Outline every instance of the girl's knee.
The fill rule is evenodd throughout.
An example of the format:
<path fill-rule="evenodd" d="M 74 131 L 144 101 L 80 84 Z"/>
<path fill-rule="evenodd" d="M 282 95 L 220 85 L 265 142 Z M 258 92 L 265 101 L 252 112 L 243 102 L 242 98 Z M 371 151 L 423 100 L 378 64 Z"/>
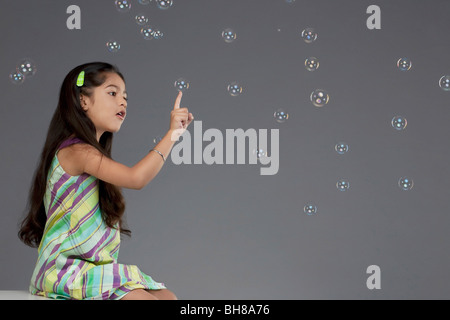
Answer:
<path fill-rule="evenodd" d="M 160 300 L 178 300 L 178 299 L 175 294 L 171 291 L 167 289 L 161 289 L 157 290 L 146 290 L 150 293 L 155 296 Z"/>
<path fill-rule="evenodd" d="M 170 299 L 171 300 L 178 300 L 178 299 L 174 293 L 172 291 L 168 290 L 167 289 Z"/>
<path fill-rule="evenodd" d="M 140 289 L 136 289 L 131 291 L 123 297 L 122 298 L 121 300 L 158 300 L 158 298 L 149 292 L 145 291 L 147 290 Z"/>

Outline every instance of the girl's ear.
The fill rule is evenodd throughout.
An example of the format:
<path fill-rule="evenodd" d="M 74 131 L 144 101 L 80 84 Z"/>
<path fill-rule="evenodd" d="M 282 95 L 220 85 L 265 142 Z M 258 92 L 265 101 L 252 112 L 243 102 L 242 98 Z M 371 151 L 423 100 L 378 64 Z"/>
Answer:
<path fill-rule="evenodd" d="M 87 111 L 88 107 L 87 106 L 87 97 L 85 97 L 85 96 L 81 94 L 80 97 L 80 104 L 84 111 Z"/>

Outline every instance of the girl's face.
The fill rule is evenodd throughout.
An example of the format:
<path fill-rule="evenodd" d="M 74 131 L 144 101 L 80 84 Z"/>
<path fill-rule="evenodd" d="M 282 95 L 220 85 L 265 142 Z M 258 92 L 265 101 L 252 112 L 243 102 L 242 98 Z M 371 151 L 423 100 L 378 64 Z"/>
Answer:
<path fill-rule="evenodd" d="M 98 142 L 103 132 L 118 132 L 126 116 L 127 100 L 127 95 L 124 81 L 122 79 L 117 73 L 106 73 L 106 78 L 104 82 L 101 86 L 95 88 L 90 97 L 81 94 L 81 105 L 87 115 L 94 124 L 96 128 L 97 138 Z"/>

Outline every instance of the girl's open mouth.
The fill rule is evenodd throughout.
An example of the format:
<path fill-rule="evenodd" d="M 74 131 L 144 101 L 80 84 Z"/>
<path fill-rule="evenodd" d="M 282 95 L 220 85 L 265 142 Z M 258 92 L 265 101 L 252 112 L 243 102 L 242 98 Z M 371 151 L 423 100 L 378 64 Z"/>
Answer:
<path fill-rule="evenodd" d="M 122 120 L 124 120 L 125 117 L 123 116 L 125 116 L 124 113 L 120 112 L 115 115 L 120 118 Z"/>

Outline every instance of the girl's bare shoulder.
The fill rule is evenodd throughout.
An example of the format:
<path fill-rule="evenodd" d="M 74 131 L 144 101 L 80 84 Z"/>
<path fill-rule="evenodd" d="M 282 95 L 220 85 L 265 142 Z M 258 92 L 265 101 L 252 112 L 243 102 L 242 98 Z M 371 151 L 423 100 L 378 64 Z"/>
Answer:
<path fill-rule="evenodd" d="M 76 176 L 80 175 L 84 173 L 83 166 L 80 160 L 82 156 L 82 154 L 88 152 L 91 146 L 83 143 L 77 143 L 63 148 L 59 150 L 57 154 L 58 160 L 65 172 L 72 176 Z"/>

